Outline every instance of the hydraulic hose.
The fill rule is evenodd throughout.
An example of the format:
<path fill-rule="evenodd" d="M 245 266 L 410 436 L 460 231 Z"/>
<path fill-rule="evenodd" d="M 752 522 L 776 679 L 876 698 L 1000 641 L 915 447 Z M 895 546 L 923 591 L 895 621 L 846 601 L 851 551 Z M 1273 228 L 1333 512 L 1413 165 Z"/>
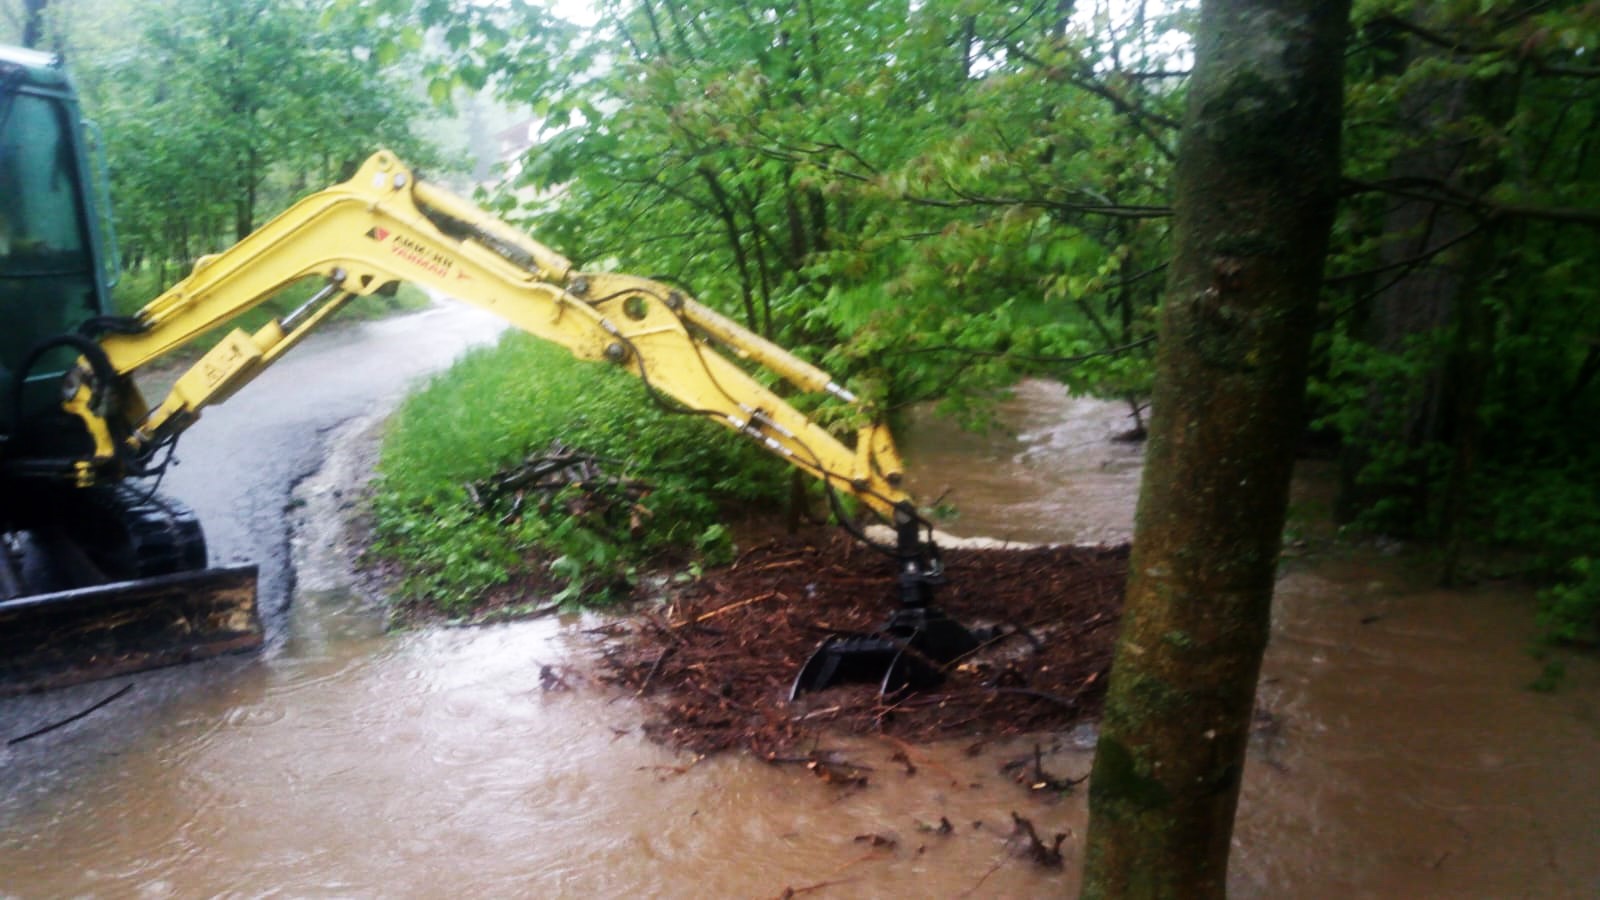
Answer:
<path fill-rule="evenodd" d="M 13 421 L 20 423 L 24 414 L 25 390 L 29 375 L 47 353 L 60 347 L 69 347 L 77 351 L 89 364 L 94 376 L 92 404 L 99 403 L 99 392 L 116 381 L 117 374 L 103 348 L 94 340 L 78 334 L 62 334 L 38 342 L 29 351 L 16 371 L 12 394 Z"/>

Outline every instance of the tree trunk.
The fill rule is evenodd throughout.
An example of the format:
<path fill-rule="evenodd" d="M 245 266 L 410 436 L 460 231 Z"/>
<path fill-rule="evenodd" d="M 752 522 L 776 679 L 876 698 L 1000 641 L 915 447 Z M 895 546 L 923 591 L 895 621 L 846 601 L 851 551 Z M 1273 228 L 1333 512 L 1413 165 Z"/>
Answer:
<path fill-rule="evenodd" d="M 1363 337 L 1372 347 L 1394 356 L 1413 354 L 1415 368 L 1402 385 L 1392 381 L 1371 386 L 1362 428 L 1348 437 L 1341 452 L 1341 482 L 1335 510 L 1341 521 L 1350 521 L 1382 500 L 1390 510 L 1376 524 L 1391 535 L 1455 538 L 1463 497 L 1450 493 L 1464 485 L 1460 467 L 1476 453 L 1478 403 L 1487 379 L 1493 328 L 1480 291 L 1497 264 L 1496 233 L 1484 211 L 1450 200 L 1429 199 L 1425 190 L 1414 197 L 1395 197 L 1385 217 L 1380 262 L 1399 272 L 1372 301 Z M 1517 109 L 1517 76 L 1506 73 L 1495 77 L 1429 77 L 1407 81 L 1397 103 L 1396 140 L 1402 148 L 1388 163 L 1388 179 L 1400 183 L 1449 185 L 1467 195 L 1487 196 L 1502 177 L 1500 136 Z M 1395 44 L 1402 63 L 1414 70 L 1442 62 L 1459 63 L 1456 53 L 1406 35 Z M 1429 28 L 1450 27 L 1439 5 L 1417 2 L 1409 17 Z M 1440 477 L 1437 457 L 1449 448 L 1450 474 Z M 1437 343 L 1432 351 L 1412 348 L 1420 341 Z"/>
<path fill-rule="evenodd" d="M 243 241 L 254 229 L 254 212 L 260 180 L 260 155 L 253 146 L 246 153 L 244 169 L 239 178 L 239 193 L 235 202 L 234 242 Z"/>
<path fill-rule="evenodd" d="M 1206 0 L 1202 5 L 1196 40 L 1196 63 L 1176 176 L 1175 252 L 1163 307 L 1150 439 L 1139 504 L 1126 608 L 1093 769 L 1084 897 L 1221 897 L 1259 666 L 1268 636 L 1271 596 L 1302 405 L 1316 303 L 1338 186 L 1338 145 L 1348 0 Z"/>
<path fill-rule="evenodd" d="M 40 48 L 44 39 L 45 13 L 49 0 L 23 0 L 21 42 L 23 47 Z"/>

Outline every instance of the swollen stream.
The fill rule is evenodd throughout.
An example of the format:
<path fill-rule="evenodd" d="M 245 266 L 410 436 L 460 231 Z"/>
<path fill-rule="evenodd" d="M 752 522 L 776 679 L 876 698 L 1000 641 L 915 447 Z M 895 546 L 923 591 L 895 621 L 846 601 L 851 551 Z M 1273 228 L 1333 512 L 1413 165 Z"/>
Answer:
<path fill-rule="evenodd" d="M 999 770 L 1034 742 L 911 748 L 916 775 L 890 758 L 899 747 L 877 739 L 827 741 L 850 760 L 874 767 L 866 789 L 827 785 L 801 766 L 772 766 L 741 758 L 696 761 L 649 744 L 639 733 L 639 709 L 583 676 L 587 620 L 552 621 L 385 636 L 320 555 L 334 539 L 302 530 L 300 583 L 288 641 L 268 659 L 228 668 L 140 715 L 127 736 L 0 800 L 0 896 L 775 897 L 792 887 L 818 897 L 1027 897 L 1075 894 L 1086 816 L 1084 794 L 1041 797 Z M 1595 896 L 1600 887 L 1600 672 L 1591 660 L 1570 660 L 1558 694 L 1525 691 L 1538 666 L 1525 652 L 1533 621 L 1527 594 L 1493 587 L 1443 593 L 1397 558 L 1355 553 L 1287 559 L 1261 694 L 1262 722 L 1247 770 L 1233 865 L 1233 894 L 1246 897 Z M 1120 541 L 1131 532 L 1139 449 L 1107 440 L 1129 426 L 1121 406 L 1066 398 L 1052 385 L 1026 384 L 1001 412 L 1008 430 L 977 437 L 929 420 L 906 436 L 918 497 L 945 497 L 961 511 L 948 530 L 1020 540 Z M 1042 871 L 1007 850 L 1012 811 L 1031 819 L 1041 833 L 1068 832 L 1065 870 Z M 1082 776 L 1091 764 L 1090 734 L 1040 736 L 1051 775 Z M 337 496 L 332 481 L 302 486 L 311 510 Z M 90 718 L 72 739 L 101 741 Z"/>

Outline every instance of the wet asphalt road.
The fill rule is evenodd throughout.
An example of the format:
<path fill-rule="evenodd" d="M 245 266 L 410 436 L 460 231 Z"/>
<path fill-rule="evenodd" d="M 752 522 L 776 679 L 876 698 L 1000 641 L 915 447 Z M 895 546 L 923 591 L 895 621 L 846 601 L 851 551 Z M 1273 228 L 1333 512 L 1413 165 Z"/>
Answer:
<path fill-rule="evenodd" d="M 470 347 L 492 342 L 503 327 L 496 316 L 468 307 L 448 303 L 416 313 L 342 327 L 312 336 L 224 404 L 206 411 L 179 443 L 176 464 L 168 473 L 160 489 L 194 506 L 206 530 L 211 565 L 255 562 L 260 568 L 259 603 L 268 632 L 268 646 L 262 653 L 149 672 L 22 698 L 0 699 L 0 828 L 4 823 L 4 805 L 50 789 L 77 766 L 116 756 L 121 741 L 131 740 L 174 695 L 225 688 L 230 675 L 250 666 L 268 665 L 285 632 L 295 580 L 290 563 L 290 500 L 295 485 L 318 469 L 339 426 L 355 418 L 384 414 L 420 379 L 443 368 Z M 128 684 L 132 689 L 102 710 L 48 735 L 12 746 L 7 740 L 76 713 Z"/>
<path fill-rule="evenodd" d="M 179 464 L 169 472 L 161 489 L 192 505 L 205 526 L 212 565 L 254 562 L 260 566 L 260 606 L 272 640 L 280 635 L 293 584 L 289 558 L 288 508 L 293 487 L 318 469 L 327 451 L 327 439 L 341 425 L 354 418 L 387 412 L 419 378 L 445 367 L 467 347 L 493 340 L 500 328 L 499 319 L 471 308 L 449 305 L 314 336 L 233 398 L 206 413 L 178 445 Z"/>

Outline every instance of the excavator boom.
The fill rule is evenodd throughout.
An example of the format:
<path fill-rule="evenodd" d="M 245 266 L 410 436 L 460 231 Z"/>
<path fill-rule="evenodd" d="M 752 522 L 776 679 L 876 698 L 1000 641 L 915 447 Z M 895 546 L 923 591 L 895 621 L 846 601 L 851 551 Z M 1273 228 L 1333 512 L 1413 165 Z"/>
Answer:
<path fill-rule="evenodd" d="M 567 259 L 459 197 L 418 179 L 394 154 L 380 150 L 349 180 L 304 198 L 237 244 L 198 261 L 190 274 L 128 319 L 100 316 L 75 333 L 46 341 L 20 367 L 19 382 L 26 382 L 42 352 L 69 349 L 81 354 L 56 418 L 75 438 L 43 442 L 51 453 L 10 452 L 0 458 L 0 475 L 46 497 L 61 484 L 85 495 L 112 499 L 126 480 L 157 472 L 174 442 L 209 406 L 226 400 L 344 305 L 408 281 L 492 312 L 532 335 L 564 346 L 577 357 L 617 366 L 639 378 L 656 404 L 709 417 L 897 525 L 911 580 L 936 581 L 937 560 L 921 555 L 915 527 L 921 520 L 900 485 L 902 464 L 888 432 L 859 399 L 824 372 L 665 283 L 622 274 L 577 271 Z M 0 683 L 37 687 L 256 646 L 262 630 L 243 574 L 225 570 L 192 571 L 204 565 L 203 543 L 198 555 L 159 579 L 100 585 L 0 602 Z M 166 397 L 147 405 L 132 376 L 306 278 L 324 285 L 306 304 L 249 334 L 234 328 L 178 378 Z M 822 394 L 856 430 L 853 447 L 792 405 L 772 386 L 784 382 L 792 392 Z M 57 516 L 70 526 L 88 515 Z"/>
<path fill-rule="evenodd" d="M 235 330 L 179 379 L 169 396 L 148 412 L 138 400 L 105 417 L 94 412 L 96 367 L 85 366 L 83 387 L 67 406 L 97 438 L 94 457 L 76 461 L 78 478 L 93 483 L 131 461 L 136 464 L 198 418 L 204 407 L 229 397 L 345 303 L 408 281 L 495 313 L 526 332 L 568 348 L 577 358 L 609 362 L 639 377 L 656 400 L 702 414 L 755 440 L 785 461 L 888 516 L 908 498 L 899 486 L 902 465 L 887 431 L 854 396 L 822 371 L 666 284 L 624 274 L 577 272 L 566 259 L 457 196 L 419 180 L 390 152 L 374 154 L 349 181 L 307 197 L 230 249 L 199 261 L 192 274 L 146 306 L 127 329 L 101 339 L 107 370 L 121 379 L 305 278 L 318 278 L 328 286 L 304 307 L 250 334 Z M 762 373 L 801 392 L 825 393 L 853 410 L 859 430 L 850 448 L 759 380 Z"/>

